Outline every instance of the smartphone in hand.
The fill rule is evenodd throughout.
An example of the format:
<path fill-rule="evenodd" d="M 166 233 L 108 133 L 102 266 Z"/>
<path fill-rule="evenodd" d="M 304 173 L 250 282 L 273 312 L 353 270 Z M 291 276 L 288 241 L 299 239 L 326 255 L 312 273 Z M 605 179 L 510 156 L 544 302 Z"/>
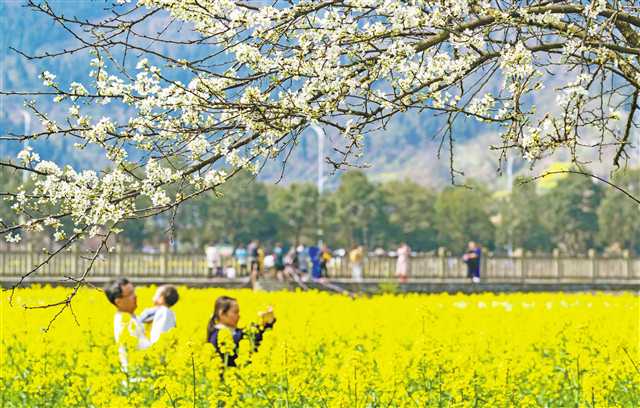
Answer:
<path fill-rule="evenodd" d="M 259 316 L 261 317 L 263 325 L 264 324 L 268 324 L 272 323 L 275 319 L 275 318 L 272 305 L 271 307 L 270 305 L 267 309 L 267 310 L 259 312 Z"/>

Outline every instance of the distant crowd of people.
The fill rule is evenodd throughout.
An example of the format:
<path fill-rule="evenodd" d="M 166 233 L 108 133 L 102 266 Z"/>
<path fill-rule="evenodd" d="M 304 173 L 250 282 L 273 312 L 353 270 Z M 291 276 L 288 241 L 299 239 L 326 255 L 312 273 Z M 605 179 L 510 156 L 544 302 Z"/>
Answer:
<path fill-rule="evenodd" d="M 273 272 L 279 280 L 287 279 L 304 280 L 309 278 L 319 280 L 328 277 L 328 263 L 333 257 L 332 253 L 327 245 L 313 246 L 297 245 L 286 249 L 281 243 L 276 243 L 274 247 L 268 250 L 257 240 L 252 240 L 245 246 L 241 244 L 234 248 L 228 246 L 211 244 L 205 248 L 205 254 L 210 277 L 220 277 L 235 278 L 238 272 L 244 276 L 248 273 L 253 284 L 267 272 Z"/>
<path fill-rule="evenodd" d="M 254 287 L 257 280 L 268 273 L 274 274 L 279 280 L 292 279 L 297 281 L 318 280 L 323 280 L 329 277 L 328 270 L 331 260 L 336 256 L 326 244 L 315 246 L 306 246 L 302 244 L 286 248 L 280 243 L 276 243 L 273 248 L 267 249 L 257 240 L 252 240 L 245 246 L 241 244 L 234 248 L 228 245 L 212 243 L 205 248 L 205 253 L 209 277 L 219 277 L 234 278 L 239 275 L 244 276 L 249 275 L 251 282 Z M 352 280 L 358 282 L 363 281 L 366 252 L 364 246 L 356 243 L 349 251 L 340 251 L 339 256 L 345 256 L 351 270 Z M 482 252 L 480 246 L 473 241 L 469 241 L 466 251 L 462 257 L 462 261 L 467 264 L 467 276 L 472 282 L 476 283 L 480 281 L 480 273 Z M 393 254 L 396 258 L 395 275 L 401 284 L 407 282 L 410 275 L 412 250 L 406 243 L 402 243 Z"/>

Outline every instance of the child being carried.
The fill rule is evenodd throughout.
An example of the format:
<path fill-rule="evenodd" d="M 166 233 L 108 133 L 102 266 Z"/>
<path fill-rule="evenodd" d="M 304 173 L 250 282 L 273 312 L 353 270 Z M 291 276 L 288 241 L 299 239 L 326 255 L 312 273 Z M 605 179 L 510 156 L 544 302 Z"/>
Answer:
<path fill-rule="evenodd" d="M 154 307 L 146 309 L 139 315 L 139 320 L 144 323 L 151 323 L 150 341 L 152 344 L 158 341 L 162 333 L 164 333 L 177 326 L 175 314 L 170 308 L 177 303 L 179 296 L 176 288 L 171 285 L 161 285 L 154 294 L 153 301 Z"/>

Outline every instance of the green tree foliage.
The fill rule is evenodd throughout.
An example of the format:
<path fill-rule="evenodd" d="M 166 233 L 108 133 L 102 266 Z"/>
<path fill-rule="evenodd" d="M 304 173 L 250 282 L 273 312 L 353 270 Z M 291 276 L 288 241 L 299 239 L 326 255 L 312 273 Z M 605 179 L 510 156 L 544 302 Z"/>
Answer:
<path fill-rule="evenodd" d="M 466 244 L 469 240 L 473 240 L 485 246 L 493 248 L 494 226 L 490 220 L 489 208 L 490 196 L 488 192 L 477 183 L 471 183 L 469 188 L 451 186 L 444 189 L 438 197 L 435 204 L 435 223 L 438 234 L 438 243 L 452 251 L 459 252 L 466 248 Z"/>
<path fill-rule="evenodd" d="M 268 207 L 269 203 L 266 186 L 262 183 L 255 182 L 252 176 L 247 173 L 241 173 L 216 191 L 208 194 L 199 200 L 195 200 L 180 210 L 178 218 L 175 222 L 177 236 L 180 242 L 189 244 L 194 248 L 201 248 L 209 242 L 226 242 L 230 243 L 247 242 L 252 239 L 271 240 L 274 236 L 279 223 L 277 215 L 269 211 Z"/>
<path fill-rule="evenodd" d="M 384 210 L 388 217 L 387 239 L 395 243 L 405 242 L 409 243 L 412 249 L 420 251 L 427 251 L 436 249 L 438 245 L 436 238 L 437 234 L 435 227 L 435 211 L 434 207 L 437 196 L 435 192 L 408 180 L 403 181 L 392 181 L 379 186 L 384 202 Z"/>
<path fill-rule="evenodd" d="M 362 171 L 350 171 L 342 175 L 340 185 L 330 199 L 335 210 L 333 217 L 328 222 L 334 234 L 330 237 L 343 246 L 350 246 L 354 243 L 362 243 L 370 247 L 386 244 L 385 231 L 387 224 L 386 215 L 383 210 L 384 203 L 382 194 L 375 184 L 370 182 Z"/>
<path fill-rule="evenodd" d="M 318 210 L 322 213 L 323 240 L 334 248 L 345 248 L 355 243 L 364 244 L 371 249 L 378 246 L 391 248 L 404 240 L 417 251 L 431 251 L 442 245 L 455 253 L 460 252 L 469 240 L 475 240 L 487 247 L 503 252 L 508 245 L 530 251 L 547 252 L 557 247 L 568 254 L 583 254 L 590 248 L 605 250 L 629 249 L 640 255 L 640 207 L 616 189 L 593 183 L 590 178 L 578 175 L 564 175 L 555 179 L 553 186 L 545 188 L 516 180 L 510 195 L 493 195 L 479 183 L 471 182 L 471 189 L 451 186 L 436 192 L 410 181 L 395 181 L 379 184 L 371 182 L 362 171 L 351 171 L 343 174 L 338 188 L 319 197 L 315 185 L 308 183 L 294 183 L 286 186 L 270 185 L 257 181 L 248 173 L 242 173 L 219 189 L 182 205 L 174 215 L 171 210 L 158 217 L 132 220 L 121 226 L 123 243 L 139 251 L 146 243 L 155 246 L 171 238 L 177 241 L 179 250 L 201 251 L 208 242 L 246 243 L 252 239 L 259 239 L 269 246 L 277 241 L 292 245 L 301 242 L 309 244 L 317 240 Z M 640 196 L 640 169 L 615 174 L 614 182 L 635 196 Z M 4 168 L 0 170 L 0 185 L 9 187 L 21 180 L 20 173 Z M 12 201 L 0 199 L 0 219 L 11 221 L 20 217 L 11 209 Z M 43 242 L 42 246 L 51 246 L 50 242 Z"/>
<path fill-rule="evenodd" d="M 318 190 L 312 183 L 294 183 L 286 187 L 278 186 L 271 187 L 269 191 L 269 208 L 271 213 L 274 214 L 279 221 L 279 228 L 277 228 L 278 239 L 282 241 L 288 241 L 295 244 L 300 243 L 303 238 L 307 241 L 314 239 L 317 231 L 318 209 Z"/>
<path fill-rule="evenodd" d="M 536 191 L 536 185 L 531 182 L 527 182 L 522 178 L 517 178 L 514 182 L 511 194 L 503 198 L 498 205 L 499 215 L 496 230 L 496 246 L 506 248 L 510 245 L 513 249 L 521 248 L 533 251 L 550 251 L 552 246 L 551 238 L 547 229 L 542 222 L 543 216 L 543 201 Z"/>
<path fill-rule="evenodd" d="M 599 229 L 598 234 L 598 240 L 604 247 L 615 247 L 629 249 L 640 255 L 640 205 L 630 199 L 620 191 L 613 188 L 607 188 L 604 196 L 597 211 Z M 617 173 L 613 179 L 613 183 L 635 196 L 640 198 L 640 169 Z"/>
<path fill-rule="evenodd" d="M 568 254 L 585 254 L 588 249 L 595 246 L 598 227 L 597 213 L 596 212 L 602 198 L 602 186 L 593 183 L 590 177 L 572 174 L 559 180 L 556 186 L 543 196 L 542 206 L 545 210 L 543 219 L 545 226 L 549 229 L 555 247 Z"/>
<path fill-rule="evenodd" d="M 124 240 L 129 244 L 136 250 L 140 250 L 143 246 L 150 234 L 146 231 L 145 226 L 145 219 L 128 220 L 123 226 L 123 230 L 119 238 Z"/>

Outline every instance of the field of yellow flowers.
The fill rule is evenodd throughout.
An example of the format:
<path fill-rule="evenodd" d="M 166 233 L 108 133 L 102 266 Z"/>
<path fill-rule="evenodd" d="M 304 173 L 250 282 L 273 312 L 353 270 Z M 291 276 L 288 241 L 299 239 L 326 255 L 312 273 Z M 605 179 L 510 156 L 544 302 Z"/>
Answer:
<path fill-rule="evenodd" d="M 1 379 L 2 407 L 69 407 L 182 406 L 269 407 L 522 406 L 566 407 L 571 406 L 640 406 L 640 302 L 636 294 L 395 295 L 354 298 L 317 292 L 254 293 L 246 290 L 199 289 L 179 288 L 180 300 L 174 308 L 179 325 L 148 350 L 129 354 L 129 374 L 122 372 L 113 338 L 113 308 L 100 290 L 82 289 L 72 305 L 78 322 L 68 311 L 61 315 L 48 333 L 43 332 L 55 311 L 50 310 L 22 310 L 20 304 L 58 301 L 69 292 L 64 288 L 36 287 L 15 292 L 14 307 L 8 306 L 8 292 L 2 292 L 2 344 Z M 244 366 L 223 370 L 213 347 L 205 343 L 206 327 L 216 297 L 225 293 L 238 298 L 241 309 L 241 327 L 256 319 L 258 311 L 272 304 L 278 320 L 255 355 L 242 347 L 239 360 Z M 137 288 L 139 311 L 150 304 L 155 287 Z"/>

